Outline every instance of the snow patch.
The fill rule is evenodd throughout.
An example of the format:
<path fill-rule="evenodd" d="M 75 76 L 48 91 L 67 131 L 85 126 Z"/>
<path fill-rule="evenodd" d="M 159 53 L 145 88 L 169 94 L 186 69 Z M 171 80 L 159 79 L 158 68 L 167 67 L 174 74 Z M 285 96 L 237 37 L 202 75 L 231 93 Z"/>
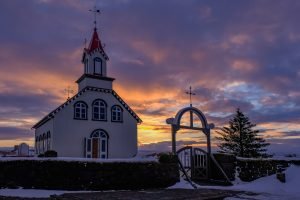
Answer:
<path fill-rule="evenodd" d="M 291 165 L 285 172 L 286 176 L 286 183 L 283 183 L 276 179 L 276 175 L 269 176 L 260 178 L 251 182 L 243 182 L 239 180 L 235 181 L 233 186 L 204 186 L 196 185 L 199 189 L 203 188 L 208 189 L 213 189 L 230 190 L 251 192 L 255 193 L 259 193 L 261 195 L 253 196 L 249 199 L 300 199 L 300 191 L 299 187 L 300 183 L 300 166 L 295 165 Z M 168 188 L 169 189 L 193 189 L 189 183 L 185 180 L 181 180 L 180 182 Z M 246 196 L 250 197 L 251 196 L 246 195 L 245 198 L 241 196 L 239 197 L 232 197 L 226 199 L 228 200 L 243 199 L 247 199 Z"/>
<path fill-rule="evenodd" d="M 114 162 L 118 163 L 123 162 L 121 163 L 142 162 L 158 162 L 157 158 L 155 157 L 143 157 L 137 156 L 139 157 L 135 157 L 126 159 L 105 159 L 87 158 L 83 158 L 63 157 L 48 158 L 30 157 L 0 157 L 0 162 L 18 161 L 23 160 L 27 160 L 44 161 L 57 161 L 76 162 L 88 162 L 107 163 L 114 163 Z"/>
<path fill-rule="evenodd" d="M 181 177 L 180 178 L 180 182 L 178 182 L 174 185 L 170 187 L 166 188 L 169 189 L 194 189 L 194 188 L 189 182 L 185 180 Z M 196 183 L 195 185 L 197 185 Z"/>
<path fill-rule="evenodd" d="M 24 189 L 21 188 L 17 189 L 0 189 L 0 196 L 12 197 L 16 197 L 33 198 L 46 198 L 51 196 L 52 195 L 61 195 L 65 193 L 76 193 L 93 192 L 91 191 L 69 191 L 51 190 L 32 189 Z"/>

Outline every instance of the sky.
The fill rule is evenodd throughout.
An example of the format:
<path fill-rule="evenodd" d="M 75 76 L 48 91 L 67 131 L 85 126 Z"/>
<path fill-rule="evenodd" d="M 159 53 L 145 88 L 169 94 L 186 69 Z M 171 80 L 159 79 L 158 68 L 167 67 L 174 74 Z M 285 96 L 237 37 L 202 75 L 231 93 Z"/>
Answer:
<path fill-rule="evenodd" d="M 261 131 L 261 135 L 271 144 L 270 151 L 293 152 L 300 151 L 300 30 L 299 22 L 300 14 L 300 2 L 295 0 L 282 1 L 278 0 L 233 0 L 229 1 L 193 0 L 105 0 L 101 1 L 71 0 L 0 0 L 0 146 L 5 147 L 25 142 L 33 145 L 34 130 L 30 128 L 49 112 L 65 101 L 67 97 L 63 90 L 69 86 L 77 92 L 76 80 L 84 73 L 81 58 L 85 44 L 85 39 L 90 40 L 93 29 L 93 15 L 89 10 L 96 4 L 101 11 L 97 25 L 101 40 L 105 45 L 105 51 L 110 59 L 108 65 L 108 76 L 116 78 L 114 88 L 118 93 L 142 119 L 143 123 L 138 126 L 138 137 L 140 149 L 156 149 L 165 150 L 170 148 L 170 127 L 164 122 L 167 118 L 175 116 L 177 111 L 189 105 L 189 98 L 185 93 L 191 85 L 196 94 L 193 98 L 193 105 L 203 112 L 210 123 L 214 123 L 217 128 L 225 126 L 239 107 Z M 182 145 L 203 145 L 203 134 L 197 132 L 179 131 L 178 136 L 178 143 Z M 213 148 L 217 145 L 216 134 L 213 130 L 212 135 Z"/>

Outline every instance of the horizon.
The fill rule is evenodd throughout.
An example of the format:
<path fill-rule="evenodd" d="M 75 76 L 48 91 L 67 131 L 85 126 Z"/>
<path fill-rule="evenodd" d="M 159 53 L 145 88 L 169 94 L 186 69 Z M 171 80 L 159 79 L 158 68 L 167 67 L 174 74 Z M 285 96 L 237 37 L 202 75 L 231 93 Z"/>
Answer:
<path fill-rule="evenodd" d="M 202 111 L 208 119 L 208 123 L 214 123 L 218 128 L 225 125 L 239 107 L 261 131 L 262 136 L 270 143 L 271 152 L 299 153 L 300 135 L 300 29 L 298 25 L 300 2 L 288 1 L 255 1 L 243 2 L 234 0 L 229 3 L 224 1 L 215 2 L 203 1 L 147 1 L 129 0 L 127 1 L 96 1 L 101 12 L 97 25 L 101 41 L 105 44 L 105 50 L 110 59 L 108 63 L 108 76 L 115 78 L 114 87 L 118 93 L 142 119 L 143 123 L 138 126 L 138 137 L 139 149 L 166 149 L 171 143 L 171 128 L 165 123 L 166 118 L 174 117 L 178 110 L 189 105 L 189 96 L 185 94 L 191 85 L 196 94 L 193 98 L 193 105 Z M 85 37 L 89 43 L 93 29 L 93 15 L 88 10 L 94 7 L 95 1 L 86 1 L 31 0 L 27 1 L 0 1 L 0 24 L 3 28 L 0 32 L 0 147 L 8 147 L 24 142 L 33 147 L 34 133 L 31 127 L 48 113 L 64 102 L 67 97 L 64 91 L 69 85 L 76 94 L 77 88 L 75 81 L 83 74 L 83 65 L 80 61 L 83 51 Z M 203 146 L 203 135 L 190 131 L 179 131 L 178 142 L 183 145 Z M 212 146 L 216 148 L 216 132 L 212 130 Z"/>

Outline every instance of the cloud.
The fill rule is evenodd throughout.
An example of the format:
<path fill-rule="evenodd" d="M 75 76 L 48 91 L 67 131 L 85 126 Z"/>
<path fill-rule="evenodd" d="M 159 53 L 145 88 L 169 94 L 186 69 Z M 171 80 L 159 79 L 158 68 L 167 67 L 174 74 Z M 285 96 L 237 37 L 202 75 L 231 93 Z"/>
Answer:
<path fill-rule="evenodd" d="M 171 141 L 163 141 L 161 142 L 145 144 L 141 144 L 139 147 L 139 150 L 144 150 L 158 152 L 156 153 L 163 152 L 171 152 L 172 150 L 172 146 Z M 206 144 L 205 142 L 193 141 L 194 140 L 186 141 L 182 141 L 180 140 L 176 142 L 176 146 L 178 150 L 179 149 L 185 146 L 195 146 L 202 147 L 205 149 Z"/>
<path fill-rule="evenodd" d="M 27 128 L 23 128 L 7 127 L 0 127 L 0 132 L 1 132 L 0 136 L 0 140 L 13 140 L 17 138 L 22 139 L 29 139 L 33 137 L 34 137 L 34 135 L 31 130 Z"/>
<path fill-rule="evenodd" d="M 300 84 L 298 84 L 300 76 L 299 66 L 300 60 L 300 30 L 298 23 L 300 3 L 275 1 L 255 1 L 247 2 L 235 0 L 230 2 L 178 1 L 145 1 L 132 0 L 128 1 L 111 1 L 98 2 L 102 13 L 98 21 L 98 28 L 102 42 L 106 44 L 104 49 L 110 58 L 108 65 L 108 75 L 117 78 L 113 85 L 117 91 L 142 118 L 144 122 L 139 128 L 139 139 L 143 144 L 166 140 L 169 135 L 164 119 L 174 116 L 179 109 L 189 105 L 189 97 L 184 93 L 191 84 L 196 94 L 193 98 L 193 105 L 201 109 L 206 115 L 209 121 L 221 127 L 227 123 L 237 107 L 241 108 L 252 120 L 263 128 L 274 129 L 268 126 L 278 127 L 282 124 L 291 123 L 287 130 L 281 128 L 274 133 L 267 131 L 268 137 L 284 136 L 286 132 L 300 131 L 297 125 L 300 121 Z M 0 127 L 4 128 L 16 123 L 18 128 L 29 127 L 45 114 L 65 100 L 64 88 L 69 85 L 76 89 L 74 82 L 83 72 L 83 67 L 80 61 L 85 38 L 90 39 L 93 27 L 93 16 L 88 11 L 95 3 L 91 1 L 29 0 L 25 2 L 0 1 L 0 26 L 4 27 L 0 34 L 0 111 L 1 115 Z M 7 135 L 3 129 L 0 134 Z M 15 138 L 22 137 L 16 134 Z"/>

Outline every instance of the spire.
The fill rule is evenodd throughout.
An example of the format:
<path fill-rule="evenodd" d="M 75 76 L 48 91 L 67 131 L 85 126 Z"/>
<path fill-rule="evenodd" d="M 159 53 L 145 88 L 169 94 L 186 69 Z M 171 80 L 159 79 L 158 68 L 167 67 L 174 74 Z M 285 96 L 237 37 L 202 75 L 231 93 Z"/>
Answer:
<path fill-rule="evenodd" d="M 94 30 L 92 38 L 89 45 L 88 50 L 89 53 L 97 49 L 99 49 L 103 51 L 104 53 L 103 47 L 100 40 L 98 35 L 97 30 L 95 27 Z"/>
<path fill-rule="evenodd" d="M 88 48 L 86 48 L 84 49 L 86 53 L 90 54 L 95 51 L 99 51 L 103 56 L 106 59 L 104 60 L 108 60 L 108 56 L 106 54 L 104 50 L 104 45 L 102 45 L 102 44 L 97 31 L 97 15 L 101 14 L 100 13 L 100 10 L 96 8 L 96 6 L 92 9 L 88 10 L 93 13 L 94 13 L 94 29 L 91 41 L 90 42 Z"/>
<path fill-rule="evenodd" d="M 104 47 L 101 42 L 99 35 L 98 36 L 97 28 L 94 28 L 94 31 L 90 42 L 88 48 L 85 48 L 85 52 L 89 54 L 93 53 L 91 52 L 99 51 L 107 61 L 109 59 L 107 55 L 104 50 Z"/>

